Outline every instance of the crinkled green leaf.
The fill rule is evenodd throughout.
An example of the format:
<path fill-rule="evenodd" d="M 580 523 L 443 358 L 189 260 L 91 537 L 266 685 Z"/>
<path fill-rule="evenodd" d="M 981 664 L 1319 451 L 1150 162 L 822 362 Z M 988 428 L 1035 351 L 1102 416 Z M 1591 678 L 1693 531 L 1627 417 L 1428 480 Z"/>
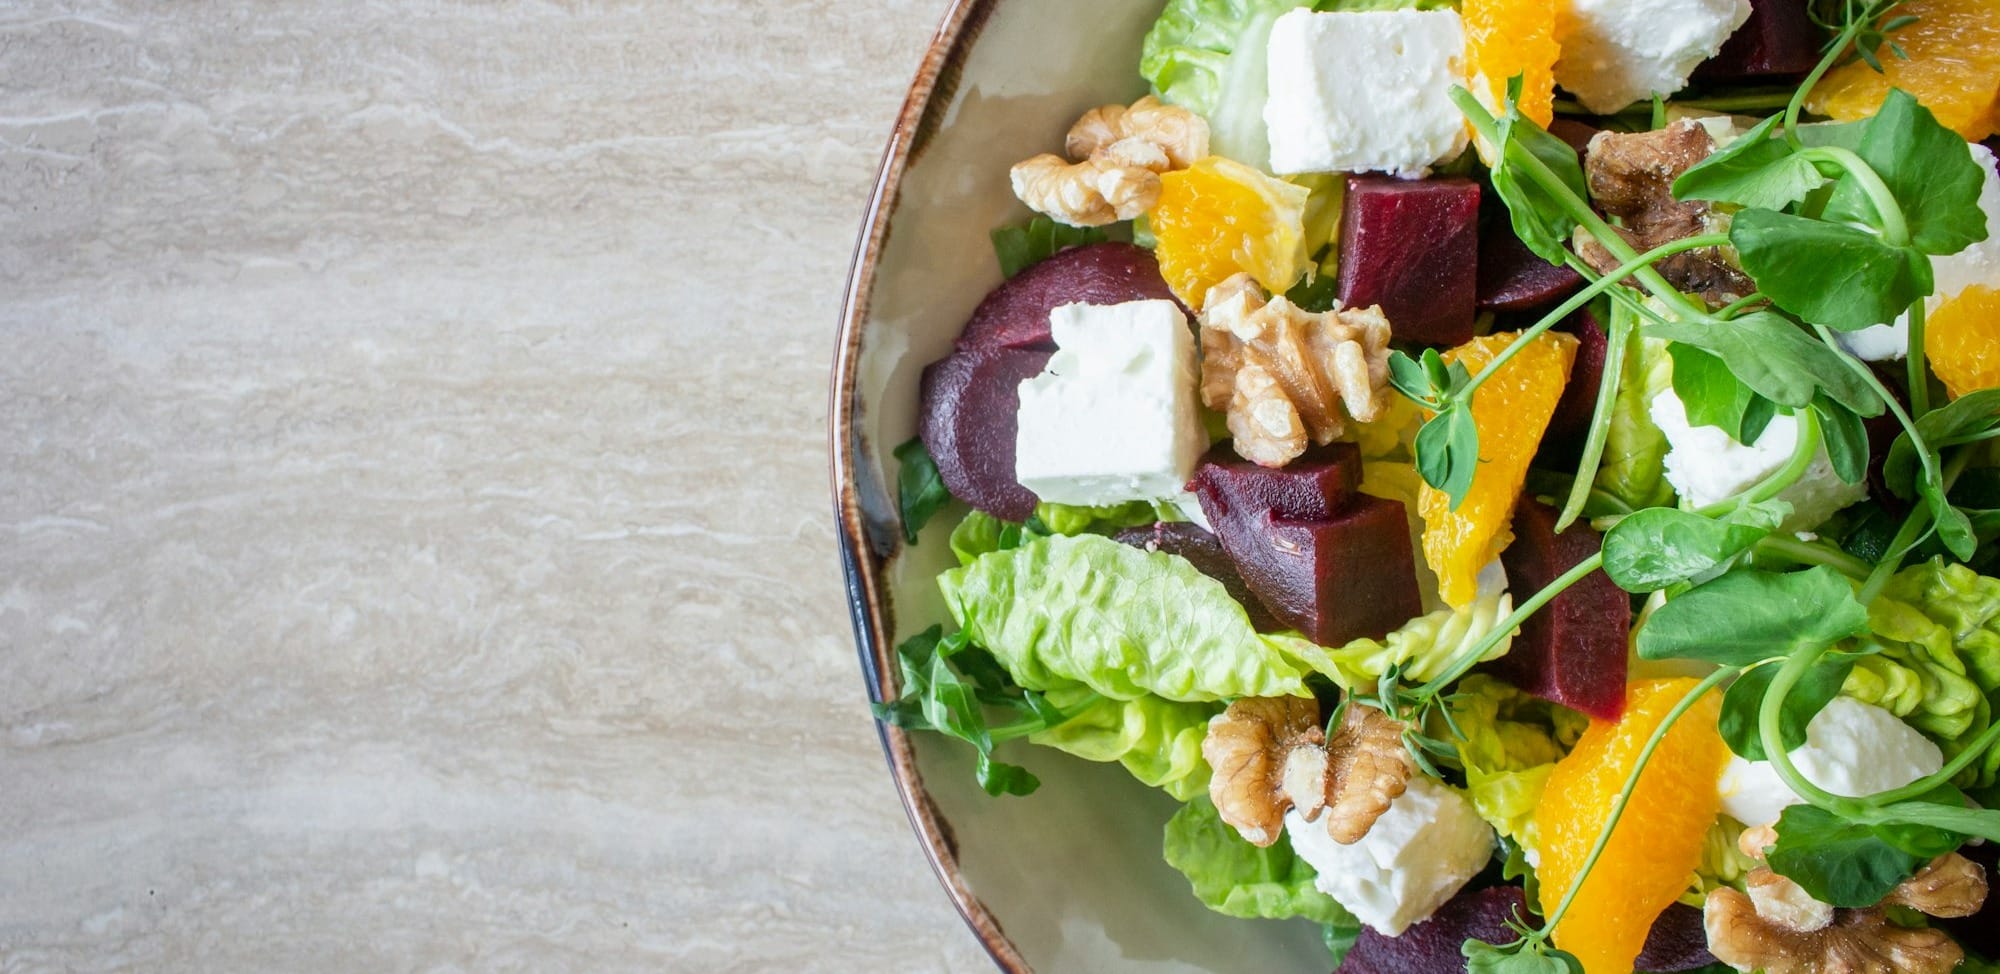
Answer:
<path fill-rule="evenodd" d="M 1952 255 L 1988 237 L 1984 214 L 1977 205 L 1985 177 L 1980 166 L 1968 151 L 1965 139 L 1939 123 L 1931 112 L 1905 91 L 1893 88 L 1874 115 L 1853 125 L 1861 133 L 1851 149 L 1873 167 L 1903 210 L 1912 245 L 1928 255 Z M 1834 222 L 1876 223 L 1878 219 L 1873 203 L 1853 177 L 1840 179 L 1821 217 Z M 1851 283 L 1843 282 L 1829 291 L 1844 292 L 1854 289 Z"/>
<path fill-rule="evenodd" d="M 1362 638 L 1329 650 L 1327 665 L 1316 667 L 1344 688 L 1371 688 L 1392 668 L 1397 668 L 1406 680 L 1425 681 L 1441 673 L 1449 662 L 1484 638 L 1514 609 L 1511 597 L 1503 592 L 1483 595 L 1463 609 L 1440 609 L 1412 620 L 1379 640 Z M 1511 637 L 1503 639 L 1482 658 L 1493 659 L 1503 655 L 1511 645 Z"/>
<path fill-rule="evenodd" d="M 1584 715 L 1530 695 L 1501 680 L 1484 674 L 1472 674 L 1458 683 L 1447 701 L 1452 719 L 1430 729 L 1439 736 L 1448 736 L 1454 728 L 1464 736 L 1456 740 L 1457 757 L 1467 781 L 1467 793 L 1479 815 L 1500 834 L 1529 849 L 1539 849 L 1539 837 L 1533 815 L 1553 765 L 1568 753 L 1589 723 Z"/>
<path fill-rule="evenodd" d="M 1594 488 L 1634 510 L 1671 504 L 1674 491 L 1664 476 L 1664 460 L 1669 446 L 1664 434 L 1653 422 L 1648 411 L 1649 402 L 1670 387 L 1673 370 L 1667 342 L 1642 336 L 1634 329 L 1612 410 L 1604 457 L 1596 473 Z M 1620 305 L 1614 305 L 1613 314 L 1630 314 Z"/>
<path fill-rule="evenodd" d="M 1859 658 L 1841 689 L 1844 695 L 1885 708 L 1940 744 L 1948 758 L 1960 753 L 1992 724 L 1991 695 L 2000 689 L 2000 579 L 1980 575 L 1965 567 L 1939 559 L 1902 569 L 1884 588 L 1882 593 L 1869 607 L 1870 628 L 1882 651 Z M 2000 751 L 1989 751 L 1955 780 L 1965 788 L 1989 788 L 2000 782 Z"/>
<path fill-rule="evenodd" d="M 1220 704 L 1175 702 L 1149 696 L 1127 701 L 1104 697 L 1083 686 L 1048 691 L 1047 702 L 1067 715 L 1062 723 L 1030 735 L 1029 740 L 1091 761 L 1120 763 L 1142 783 L 1163 789 L 1178 800 L 1186 801 L 1207 793 L 1210 771 L 1200 751 L 1209 719 L 1221 710 Z"/>
<path fill-rule="evenodd" d="M 1313 884 L 1317 874 L 1305 861 L 1294 854 L 1285 838 L 1264 849 L 1251 844 L 1224 822 L 1206 795 L 1192 799 L 1167 822 L 1162 846 L 1166 861 L 1186 876 L 1197 898 L 1211 909 L 1232 917 L 1274 919 L 1300 917 L 1343 930 L 1357 925 L 1353 916 Z"/>

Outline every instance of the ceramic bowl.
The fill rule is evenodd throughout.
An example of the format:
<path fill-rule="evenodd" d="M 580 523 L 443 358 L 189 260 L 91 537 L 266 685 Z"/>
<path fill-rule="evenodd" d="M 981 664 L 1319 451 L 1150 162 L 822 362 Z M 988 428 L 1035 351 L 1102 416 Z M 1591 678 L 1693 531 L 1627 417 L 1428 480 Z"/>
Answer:
<path fill-rule="evenodd" d="M 896 695 L 895 643 L 943 618 L 933 579 L 949 562 L 947 518 L 938 518 L 915 546 L 902 546 L 894 500 L 893 448 L 915 434 L 919 373 L 946 352 L 976 303 L 1001 280 L 987 232 L 1030 215 L 1010 194 L 1006 167 L 1018 158 L 1059 146 L 1069 123 L 1090 107 L 1143 94 L 1136 67 L 1143 33 L 1162 8 L 1158 0 L 961 0 L 949 10 L 912 88 L 888 147 L 859 244 L 843 312 L 830 410 L 832 464 L 845 572 L 862 668 L 872 700 Z M 912 826 L 948 895 L 1003 970 L 1051 972 L 1326 972 L 1329 959 L 1310 923 L 1234 920 L 1205 910 L 1161 855 L 1161 830 L 1176 806 L 1166 795 L 1136 783 L 1117 765 L 1095 765 L 1039 748 L 1012 746 L 1002 756 L 1032 768 L 1044 785 L 1027 798 L 989 798 L 973 782 L 971 751 L 939 736 L 882 728 L 883 743 Z"/>

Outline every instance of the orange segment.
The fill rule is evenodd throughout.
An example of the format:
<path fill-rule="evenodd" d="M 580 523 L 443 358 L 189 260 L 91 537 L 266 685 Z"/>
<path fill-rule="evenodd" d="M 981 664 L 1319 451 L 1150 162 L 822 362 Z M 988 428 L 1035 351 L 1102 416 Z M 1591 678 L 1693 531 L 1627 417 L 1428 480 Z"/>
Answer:
<path fill-rule="evenodd" d="M 2000 129 L 2000 5 L 1990 0 L 1911 0 L 1891 10 L 1891 16 L 1916 16 L 1918 21 L 1889 35 L 1909 56 L 1906 61 L 1884 47 L 1877 55 L 1885 71 L 1879 73 L 1858 59 L 1829 72 L 1811 94 L 1806 107 L 1844 122 L 1867 117 L 1879 109 L 1891 87 L 1904 89 L 1932 111 L 1939 121 L 1971 141 L 1984 139 Z"/>
<path fill-rule="evenodd" d="M 1209 289 L 1239 272 L 1248 272 L 1271 293 L 1284 294 L 1303 276 L 1309 260 L 1303 223 L 1309 191 L 1230 160 L 1213 155 L 1184 170 L 1162 174 L 1162 193 L 1148 220 L 1157 239 L 1156 253 L 1164 279 L 1182 302 L 1199 312 Z"/>
<path fill-rule="evenodd" d="M 2000 387 L 2000 292 L 1984 286 L 1973 286 L 1937 308 L 1926 322 L 1924 345 L 1932 369 L 1954 398 L 1979 389 Z"/>
<path fill-rule="evenodd" d="M 1560 50 L 1555 34 L 1558 9 L 1555 0 L 1465 0 L 1461 12 L 1466 41 L 1467 74 L 1470 79 L 1469 87 L 1495 117 L 1503 112 L 1508 81 L 1518 75 L 1524 79 L 1519 105 L 1523 115 L 1546 128 L 1554 118 L 1554 69 Z M 1478 147 L 1482 158 L 1492 163 L 1492 147 L 1481 143 Z"/>
<path fill-rule="evenodd" d="M 1608 845 L 1554 931 L 1554 945 L 1577 956 L 1588 974 L 1625 974 L 1630 971 L 1657 916 L 1678 898 L 1700 861 L 1704 838 L 1721 809 L 1716 783 L 1729 754 L 1717 730 L 1721 694 L 1711 691 L 1678 719 L 1648 763 Z M 1694 679 L 1636 681 L 1628 687 L 1625 714 L 1617 724 L 1593 720 L 1573 751 L 1553 768 L 1535 813 L 1541 840 L 1540 893 L 1544 915 L 1555 909 L 1576 879 L 1645 743 L 1679 701 L 1698 684 Z"/>
<path fill-rule="evenodd" d="M 1463 608 L 1475 600 L 1477 575 L 1511 540 L 1510 524 L 1515 503 L 1525 481 L 1528 467 L 1567 382 L 1578 344 L 1574 336 L 1546 331 L 1523 348 L 1473 394 L 1472 412 L 1479 435 L 1481 464 L 1461 505 L 1452 511 L 1449 495 L 1426 486 L 1419 493 L 1418 506 L 1425 525 L 1422 542 L 1425 559 L 1440 579 L 1440 595 L 1450 606 Z M 1448 362 L 1461 362 L 1475 376 L 1517 337 L 1519 333 L 1500 333 L 1476 339 L 1443 355 Z"/>

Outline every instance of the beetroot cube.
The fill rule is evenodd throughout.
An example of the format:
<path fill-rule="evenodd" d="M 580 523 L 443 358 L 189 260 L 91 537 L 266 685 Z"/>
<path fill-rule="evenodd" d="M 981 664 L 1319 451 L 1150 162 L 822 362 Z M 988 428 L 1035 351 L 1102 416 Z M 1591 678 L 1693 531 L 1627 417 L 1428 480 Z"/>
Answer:
<path fill-rule="evenodd" d="M 1457 345 L 1472 338 L 1477 287 L 1479 185 L 1468 179 L 1452 178 L 1406 181 L 1383 177 L 1350 177 L 1343 210 L 1339 266 L 1339 298 L 1346 307 L 1362 308 L 1379 304 L 1398 340 L 1431 345 Z"/>
<path fill-rule="evenodd" d="M 1119 542 L 1150 551 L 1164 552 L 1184 558 L 1202 573 L 1222 583 L 1233 598 L 1245 607 L 1253 625 L 1259 632 L 1275 632 L 1284 628 L 1252 593 L 1215 535 L 1195 524 L 1184 522 L 1158 522 L 1149 526 L 1128 529 L 1113 536 Z"/>
<path fill-rule="evenodd" d="M 1636 971 L 1652 974 L 1661 974 L 1702 969 L 1718 962 L 1709 950 L 1702 910 L 1682 903 L 1673 903 L 1656 918 L 1634 966 Z"/>
<path fill-rule="evenodd" d="M 1544 434 L 1537 456 L 1544 465 L 1573 469 L 1579 461 L 1595 412 L 1608 353 L 1608 335 L 1587 308 L 1569 317 L 1558 328 L 1578 338 L 1580 344 L 1566 385 Z"/>
<path fill-rule="evenodd" d="M 1427 919 L 1392 937 L 1364 927 L 1338 974 L 1439 974 L 1467 969 L 1461 946 L 1470 939 L 1501 946 L 1520 938 L 1506 923 L 1512 918 L 1524 923 L 1531 919 L 1523 890 L 1512 885 L 1461 891 Z"/>
<path fill-rule="evenodd" d="M 1807 11 L 1808 0 L 1751 0 L 1752 13 L 1747 21 L 1728 40 L 1717 55 L 1698 67 L 1692 76 L 1700 81 L 1740 81 L 1759 78 L 1788 79 L 1803 76 L 1818 64 L 1827 39 L 1826 32 L 1813 22 Z"/>
<path fill-rule="evenodd" d="M 1327 521 L 1285 520 L 1268 511 L 1234 517 L 1227 525 L 1217 524 L 1220 538 L 1250 588 L 1278 620 L 1320 645 L 1337 646 L 1358 638 L 1380 638 L 1423 612 L 1404 506 L 1398 502 L 1358 494 L 1342 513 Z"/>
<path fill-rule="evenodd" d="M 1109 242 L 1064 250 L 1030 267 L 999 286 L 982 301 L 961 332 L 958 342 L 960 348 L 991 348 L 996 347 L 1054 349 L 1049 313 L 1062 305 L 1077 303 L 1112 305 L 1147 299 L 1174 300 L 1151 251 L 1130 244 Z"/>
<path fill-rule="evenodd" d="M 1021 382 L 1040 373 L 1054 353 L 1049 350 L 995 348 L 961 349 L 925 369 L 921 381 L 920 435 L 950 493 L 979 510 L 1008 521 L 1023 521 L 1033 514 L 1038 498 L 1015 478 L 1018 398 Z"/>
<path fill-rule="evenodd" d="M 1239 509 L 1251 512 L 1270 511 L 1282 518 L 1297 520 L 1326 520 L 1343 508 L 1354 495 L 1362 476 L 1361 458 L 1356 445 L 1338 442 L 1309 450 L 1283 468 L 1266 468 L 1240 457 L 1226 444 L 1210 450 L 1198 467 L 1190 489 L 1195 491 L 1211 524 L 1220 524 Z"/>
<path fill-rule="evenodd" d="M 1509 219 L 1502 215 L 1489 221 L 1481 233 L 1477 269 L 1476 303 L 1479 310 L 1524 311 L 1555 304 L 1581 289 L 1584 282 L 1580 275 L 1569 267 L 1551 264 L 1528 248 L 1514 233 Z"/>
<path fill-rule="evenodd" d="M 1505 656 L 1481 667 L 1529 693 L 1597 718 L 1616 721 L 1622 714 L 1626 688 L 1627 642 L 1632 621 L 1631 598 L 1600 570 L 1577 582 L 1528 619 Z M 1553 530 L 1559 512 L 1525 496 L 1517 505 L 1512 525 L 1516 537 L 1500 557 L 1515 601 L 1522 602 L 1601 549 L 1601 536 L 1581 520 L 1559 534 Z"/>

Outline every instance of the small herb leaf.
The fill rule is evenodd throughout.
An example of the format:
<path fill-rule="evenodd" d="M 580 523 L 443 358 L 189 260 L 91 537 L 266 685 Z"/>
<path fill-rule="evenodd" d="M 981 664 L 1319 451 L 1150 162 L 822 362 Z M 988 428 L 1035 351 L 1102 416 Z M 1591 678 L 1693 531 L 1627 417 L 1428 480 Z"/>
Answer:
<path fill-rule="evenodd" d="M 1071 247 L 1103 242 L 1109 239 L 1109 233 L 1101 228 L 1080 228 L 1058 223 L 1046 216 L 1038 216 L 1025 224 L 995 228 L 989 235 L 1004 276 L 1011 279 L 1025 269 Z"/>
<path fill-rule="evenodd" d="M 937 467 L 921 440 L 913 438 L 894 449 L 893 454 L 899 462 L 898 495 L 903 532 L 907 542 L 914 545 L 923 526 L 950 501 L 951 495 L 943 483 Z"/>
<path fill-rule="evenodd" d="M 1807 648 L 1822 648 L 1867 630 L 1868 617 L 1848 581 L 1832 568 L 1820 566 L 1802 571 L 1779 573 L 1750 569 L 1737 569 L 1670 599 L 1654 613 L 1638 633 L 1637 648 L 1640 657 L 1651 660 L 1680 658 L 1704 660 L 1725 665 L 1749 665 Z"/>
<path fill-rule="evenodd" d="M 1426 423 L 1419 431 L 1414 444 L 1418 471 L 1426 483 L 1449 496 L 1454 511 L 1468 493 L 1479 463 L 1479 435 L 1470 407 L 1462 402 L 1453 402 Z"/>
<path fill-rule="evenodd" d="M 1812 408 L 1819 418 L 1824 445 L 1833 468 L 1842 481 L 1849 484 L 1858 484 L 1865 480 L 1869 461 L 1869 448 L 1866 429 L 1861 418 L 1845 408 L 1822 396 L 1816 399 Z"/>
<path fill-rule="evenodd" d="M 1814 898 L 1838 907 L 1863 908 L 1875 905 L 1915 870 L 1922 860 L 1885 840 L 1867 825 L 1845 819 L 1811 805 L 1795 805 L 1786 809 L 1777 824 L 1778 842 L 1767 853 L 1772 870 L 1798 883 Z"/>
<path fill-rule="evenodd" d="M 1747 209 L 1735 215 L 1729 235 L 1745 270 L 1775 305 L 1804 319 L 1839 330 L 1854 330 L 1891 321 L 1934 288 L 1929 259 L 1916 248 L 1892 246 L 1869 230 L 1762 209 Z"/>
<path fill-rule="evenodd" d="M 1725 693 L 1718 727 L 1730 750 L 1749 761 L 1768 760 L 1760 734 L 1758 714 L 1778 667 L 1774 664 L 1751 669 L 1738 678 Z M 1830 654 L 1808 671 L 1780 706 L 1780 741 L 1788 752 L 1806 743 L 1809 723 L 1840 690 L 1854 664 L 1852 656 Z"/>
<path fill-rule="evenodd" d="M 1907 92 L 1892 88 L 1879 110 L 1871 118 L 1856 124 L 1862 136 L 1852 147 L 1877 173 L 1900 207 L 1914 248 L 1932 255 L 1954 254 L 1987 237 L 1984 216 L 1977 203 L 1985 177 L 1962 137 L 1940 124 L 1928 109 Z M 1824 221 L 1878 225 L 1875 206 L 1858 181 L 1846 176 L 1839 181 L 1821 216 Z M 1845 294 L 1851 286 L 1844 284 L 1837 290 Z"/>
<path fill-rule="evenodd" d="M 1870 386 L 1849 371 L 1837 353 L 1783 316 L 1769 311 L 1758 311 L 1722 322 L 1657 321 L 1646 326 L 1646 332 L 1655 337 L 1686 343 L 1708 351 L 1728 364 L 1731 371 L 1751 390 L 1785 408 L 1807 407 L 1820 392 L 1863 417 L 1879 416 L 1886 407 Z"/>
<path fill-rule="evenodd" d="M 1779 210 L 1805 197 L 1828 181 L 1809 159 L 1798 154 L 1787 141 L 1772 138 L 1773 131 L 1783 118 L 1776 114 L 1682 174 L 1672 185 L 1676 199 L 1719 201 L 1743 206 Z"/>
<path fill-rule="evenodd" d="M 1770 533 L 1770 527 L 1732 521 L 1717 520 L 1669 508 L 1647 508 L 1621 520 L 1604 536 L 1604 570 L 1613 582 L 1629 592 L 1646 593 L 1705 576 L 1728 563 Z"/>

